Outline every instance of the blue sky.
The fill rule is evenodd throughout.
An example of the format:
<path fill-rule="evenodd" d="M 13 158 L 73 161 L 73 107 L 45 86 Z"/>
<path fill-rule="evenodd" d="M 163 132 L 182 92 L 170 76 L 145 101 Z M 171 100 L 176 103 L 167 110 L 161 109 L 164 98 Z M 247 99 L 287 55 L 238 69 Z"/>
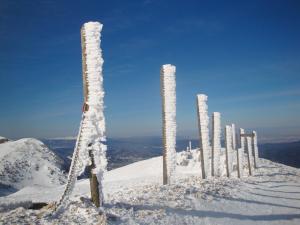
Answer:
<path fill-rule="evenodd" d="M 300 1 L 292 1 L 165 1 L 154 0 L 134 1 L 28 1 L 2 0 L 0 7 L 0 135 L 12 138 L 29 137 L 51 137 L 74 136 L 77 132 L 81 114 L 82 94 L 80 28 L 83 23 L 89 21 L 99 21 L 104 24 L 101 45 L 104 56 L 104 78 L 107 131 L 107 137 L 149 136 L 161 134 L 161 111 L 159 70 L 162 64 L 171 63 L 177 66 L 177 111 L 178 135 L 196 137 L 197 131 L 195 100 L 197 92 L 208 94 L 209 113 L 216 111 L 222 112 L 222 124 L 236 123 L 237 127 L 256 129 L 262 138 L 273 140 L 300 138 L 300 11 Z"/>

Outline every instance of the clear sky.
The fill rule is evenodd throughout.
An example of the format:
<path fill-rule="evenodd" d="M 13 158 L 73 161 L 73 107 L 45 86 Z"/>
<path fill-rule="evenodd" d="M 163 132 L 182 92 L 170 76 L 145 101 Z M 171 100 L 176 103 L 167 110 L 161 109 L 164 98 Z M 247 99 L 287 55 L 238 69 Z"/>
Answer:
<path fill-rule="evenodd" d="M 104 56 L 104 79 L 107 131 L 107 137 L 147 136 L 161 134 L 161 108 L 159 71 L 162 64 L 172 63 L 177 67 L 177 109 L 178 135 L 197 137 L 197 126 L 195 102 L 197 93 L 204 93 L 208 95 L 209 113 L 216 111 L 221 112 L 223 125 L 234 122 L 239 127 L 258 130 L 260 137 L 274 140 L 300 138 L 300 1 L 281 0 L 221 1 L 171 1 L 153 0 L 131 1 L 107 1 L 95 0 L 75 1 L 47 0 L 33 1 L 0 0 L 0 135 L 11 138 L 30 137 L 59 137 L 76 135 L 81 117 L 82 88 L 80 30 L 82 23 L 90 21 L 99 21 L 104 24 L 101 45 Z"/>

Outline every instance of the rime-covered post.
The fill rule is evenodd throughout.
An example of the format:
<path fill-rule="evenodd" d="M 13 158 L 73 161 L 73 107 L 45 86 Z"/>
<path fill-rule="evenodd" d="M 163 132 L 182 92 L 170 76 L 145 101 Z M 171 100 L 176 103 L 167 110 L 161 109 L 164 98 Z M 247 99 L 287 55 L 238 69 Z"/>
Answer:
<path fill-rule="evenodd" d="M 225 149 L 226 165 L 226 171 L 227 177 L 230 177 L 231 169 L 231 158 L 230 154 L 232 146 L 232 135 L 231 126 L 227 125 L 225 127 Z"/>
<path fill-rule="evenodd" d="M 81 29 L 82 60 L 83 76 L 84 102 L 84 108 L 85 134 L 82 141 L 87 143 L 87 149 L 83 149 L 83 151 L 87 151 L 90 158 L 91 164 L 89 168 L 90 176 L 91 197 L 94 204 L 98 207 L 102 205 L 103 201 L 102 185 L 103 181 L 103 174 L 106 169 L 107 162 L 106 157 L 106 145 L 101 142 L 106 141 L 105 132 L 104 103 L 103 77 L 102 72 L 103 59 L 100 44 L 101 32 L 103 25 L 98 22 L 88 22 L 83 25 Z"/>
<path fill-rule="evenodd" d="M 237 166 L 237 175 L 239 179 L 240 177 L 240 167 L 239 163 L 240 165 L 239 158 L 239 151 L 237 147 L 236 136 L 236 131 L 235 124 L 233 124 L 231 125 L 232 131 L 232 146 L 233 152 L 237 153 L 236 154 Z"/>
<path fill-rule="evenodd" d="M 238 149 L 235 147 L 237 146 L 236 141 L 236 133 L 235 124 L 233 124 L 231 125 L 232 135 L 232 149 L 234 150 Z"/>
<path fill-rule="evenodd" d="M 237 149 L 238 153 L 239 160 L 238 169 L 239 173 L 238 171 L 238 177 L 242 177 L 243 175 L 244 156 L 245 148 L 245 137 L 241 136 L 245 134 L 245 133 L 244 129 L 240 128 L 240 132 L 239 130 L 240 136 L 240 147 L 242 147 Z"/>
<path fill-rule="evenodd" d="M 103 99 L 104 97 L 103 84 L 102 67 L 103 61 L 100 46 L 100 41 L 102 26 L 102 24 L 95 22 L 84 23 L 81 29 L 82 62 L 83 80 L 84 100 L 82 117 L 74 149 L 71 163 L 68 175 L 68 179 L 63 193 L 60 199 L 55 205 L 55 211 L 57 212 L 65 208 L 69 202 L 70 196 L 73 190 L 78 176 L 79 176 L 84 172 L 86 167 L 89 167 L 90 177 L 91 194 L 92 200 L 97 207 L 101 206 L 103 202 L 103 195 L 102 191 L 103 175 L 106 169 L 107 162 L 106 157 L 106 145 L 102 143 L 106 141 L 105 132 L 105 120 L 103 111 L 104 107 Z"/>
<path fill-rule="evenodd" d="M 210 165 L 208 158 L 210 149 L 209 138 L 209 131 L 208 127 L 209 119 L 207 109 L 207 96 L 203 94 L 199 94 L 198 96 L 197 94 L 197 111 L 198 119 L 199 139 L 200 154 L 201 160 L 201 164 L 202 178 L 204 179 L 210 174 L 209 171 L 209 163 Z"/>
<path fill-rule="evenodd" d="M 220 174 L 219 167 L 220 160 L 221 142 L 221 116 L 219 112 L 213 112 L 212 117 L 212 152 L 211 156 L 212 164 L 212 176 L 218 175 L 217 176 L 221 175 Z"/>
<path fill-rule="evenodd" d="M 247 153 L 248 165 L 249 175 L 251 176 L 253 174 L 252 167 L 253 163 L 252 148 L 252 141 L 251 139 L 253 138 L 249 137 L 246 137 L 246 145 Z"/>
<path fill-rule="evenodd" d="M 176 88 L 175 75 L 176 67 L 170 64 L 166 64 L 161 67 L 160 75 L 161 83 L 162 110 L 163 138 L 163 184 L 170 184 L 172 180 L 172 176 L 174 175 L 176 163 L 176 148 L 175 150 L 176 144 Z"/>
<path fill-rule="evenodd" d="M 252 142 L 253 148 L 254 164 L 254 168 L 257 168 L 259 165 L 258 147 L 257 142 L 257 135 L 256 131 L 253 131 L 252 134 Z"/>
<path fill-rule="evenodd" d="M 189 143 L 189 150 L 192 150 L 192 144 L 190 140 Z"/>

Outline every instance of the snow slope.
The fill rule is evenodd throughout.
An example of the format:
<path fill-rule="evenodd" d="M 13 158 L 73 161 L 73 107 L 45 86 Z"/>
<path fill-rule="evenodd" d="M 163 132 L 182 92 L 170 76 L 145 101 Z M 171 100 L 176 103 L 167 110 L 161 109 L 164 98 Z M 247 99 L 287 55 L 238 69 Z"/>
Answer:
<path fill-rule="evenodd" d="M 240 179 L 233 177 L 229 179 L 224 176 L 219 178 L 213 178 L 201 180 L 201 174 L 197 151 L 177 153 L 177 161 L 176 178 L 174 184 L 166 186 L 162 186 L 162 158 L 158 157 L 138 162 L 107 172 L 104 178 L 104 184 L 105 204 L 103 209 L 106 214 L 108 224 L 258 224 L 300 224 L 300 190 L 300 170 L 266 160 L 261 159 L 260 166 L 252 177 L 244 177 Z M 22 224 L 26 223 L 33 224 L 97 224 L 103 218 L 91 204 L 89 200 L 89 180 L 82 180 L 77 182 L 70 206 L 65 213 L 52 217 L 46 217 L 42 210 L 30 210 L 20 207 L 28 201 L 44 201 L 51 202 L 57 200 L 63 190 L 63 186 L 56 188 L 24 188 L 18 192 L 0 199 L 0 223 L 7 224 Z M 247 174 L 246 166 L 243 173 Z M 223 161 L 224 152 L 221 156 Z"/>
<path fill-rule="evenodd" d="M 45 186 L 55 186 L 63 184 L 65 180 L 65 177 L 61 169 L 64 163 L 62 159 L 61 159 L 51 151 L 41 142 L 35 139 L 28 138 L 15 141 L 12 141 L 0 144 L 0 197 L 1 195 L 1 189 L 10 187 L 18 190 L 28 186 L 40 185 Z"/>

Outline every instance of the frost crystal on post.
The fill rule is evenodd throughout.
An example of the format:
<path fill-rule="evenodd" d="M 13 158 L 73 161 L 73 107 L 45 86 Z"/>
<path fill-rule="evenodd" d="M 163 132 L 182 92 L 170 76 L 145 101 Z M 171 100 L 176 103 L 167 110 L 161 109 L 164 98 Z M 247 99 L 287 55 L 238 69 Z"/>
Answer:
<path fill-rule="evenodd" d="M 256 169 L 259 165 L 259 159 L 258 150 L 257 139 L 257 135 L 256 131 L 254 131 L 252 132 L 253 138 L 253 145 L 254 161 L 254 166 Z"/>
<path fill-rule="evenodd" d="M 176 145 L 176 88 L 175 75 L 176 67 L 170 64 L 166 64 L 161 67 L 161 85 L 162 107 L 163 131 L 163 143 L 164 147 L 163 158 L 163 184 L 170 184 L 175 171 L 176 161 L 176 149 L 175 151 Z"/>
<path fill-rule="evenodd" d="M 212 116 L 212 132 L 213 136 L 212 151 L 212 176 L 220 176 L 220 162 L 221 144 L 221 116 L 219 112 L 214 112 Z"/>
<path fill-rule="evenodd" d="M 74 187 L 77 177 L 83 173 L 86 167 L 92 163 L 91 159 L 95 167 L 92 170 L 92 174 L 96 175 L 99 185 L 98 184 L 99 194 L 99 203 L 103 202 L 102 186 L 103 178 L 103 174 L 106 169 L 107 162 L 106 155 L 106 145 L 102 143 L 106 140 L 105 133 L 105 120 L 103 111 L 104 107 L 104 93 L 103 86 L 102 63 L 103 65 L 102 52 L 100 46 L 100 41 L 102 26 L 102 24 L 98 22 L 90 22 L 84 24 L 81 31 L 82 42 L 83 70 L 83 75 L 85 103 L 84 111 L 82 117 L 79 131 L 73 155 L 67 183 L 65 190 L 57 206 L 58 209 L 66 203 Z"/>
<path fill-rule="evenodd" d="M 103 199 L 102 188 L 103 178 L 103 174 L 106 169 L 107 164 L 106 153 L 106 145 L 102 143 L 106 141 L 105 132 L 104 102 L 103 78 L 102 69 L 103 62 L 102 53 L 100 46 L 101 32 L 103 25 L 98 22 L 90 22 L 84 24 L 83 28 L 83 32 L 85 36 L 86 71 L 87 91 L 87 101 L 88 109 L 85 114 L 86 122 L 86 132 L 84 132 L 84 138 L 87 142 L 94 161 L 95 167 L 91 172 L 96 175 L 99 183 L 99 193 L 100 203 Z"/>
<path fill-rule="evenodd" d="M 203 94 L 199 94 L 198 96 L 197 94 L 197 109 L 198 119 L 199 139 L 200 144 L 199 142 L 201 157 L 201 162 L 202 178 L 204 179 L 211 174 L 210 171 L 210 164 L 209 160 L 210 150 L 211 149 L 209 141 L 209 130 L 208 126 L 209 120 L 207 109 L 208 109 L 206 101 L 207 101 L 207 96 Z"/>
<path fill-rule="evenodd" d="M 227 177 L 231 177 L 230 176 L 232 169 L 231 150 L 232 148 L 232 133 L 231 126 L 226 125 L 225 130 L 225 143 L 226 159 L 226 171 Z"/>

